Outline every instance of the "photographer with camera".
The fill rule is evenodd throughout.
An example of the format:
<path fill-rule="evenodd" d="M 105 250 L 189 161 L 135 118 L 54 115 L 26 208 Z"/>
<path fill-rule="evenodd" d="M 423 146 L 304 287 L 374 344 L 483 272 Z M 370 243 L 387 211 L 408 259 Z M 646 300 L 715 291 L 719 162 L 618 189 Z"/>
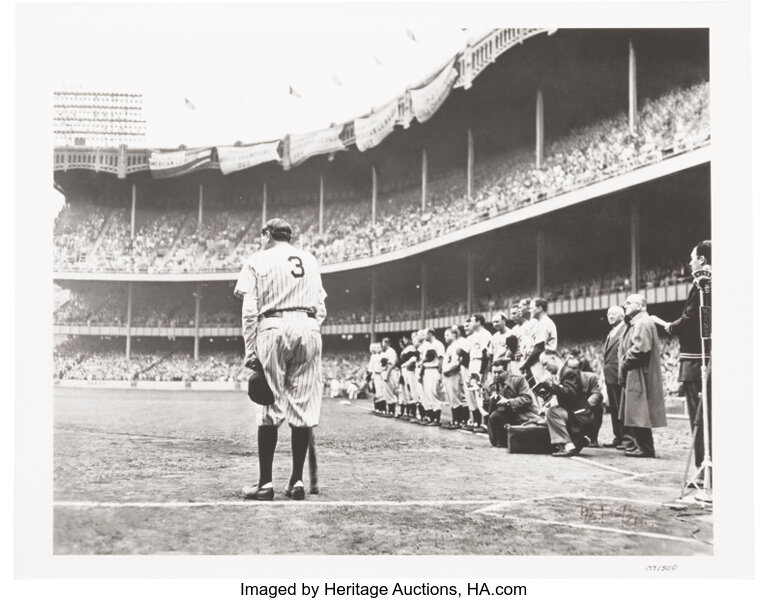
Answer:
<path fill-rule="evenodd" d="M 511 373 L 506 369 L 507 363 L 503 360 L 497 360 L 492 363 L 491 374 L 491 380 L 486 389 L 486 396 L 488 403 L 488 433 L 491 446 L 506 448 L 505 425 L 522 425 L 530 423 L 537 423 L 539 419 L 535 398 L 527 382 L 523 376 Z"/>
<path fill-rule="evenodd" d="M 546 373 L 537 385 L 542 391 L 551 394 L 544 404 L 546 422 L 550 435 L 551 442 L 556 448 L 553 457 L 569 457 L 578 454 L 582 448 L 590 443 L 590 439 L 598 427 L 594 411 L 590 405 L 588 393 L 585 389 L 581 370 L 576 366 L 569 366 L 557 352 L 552 350 L 545 350 L 539 355 L 539 360 Z"/>

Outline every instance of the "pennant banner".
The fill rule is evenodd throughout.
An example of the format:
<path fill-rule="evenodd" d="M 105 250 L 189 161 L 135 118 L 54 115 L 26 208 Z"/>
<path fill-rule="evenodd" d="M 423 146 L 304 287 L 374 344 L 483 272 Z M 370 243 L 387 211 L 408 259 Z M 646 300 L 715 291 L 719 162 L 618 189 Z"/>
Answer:
<path fill-rule="evenodd" d="M 366 117 L 360 118 L 354 120 L 354 128 L 356 144 L 360 151 L 364 151 L 377 145 L 394 130 L 398 115 L 398 99 L 392 101 L 377 111 Z"/>
<path fill-rule="evenodd" d="M 216 148 L 218 155 L 219 163 L 221 171 L 225 175 L 259 165 L 268 162 L 281 160 L 278 148 L 280 144 L 280 139 L 275 141 L 267 142 L 244 146 L 219 146 Z"/>
<path fill-rule="evenodd" d="M 313 156 L 342 150 L 346 147 L 341 139 L 344 124 L 325 129 L 301 134 L 288 134 L 287 139 L 287 148 L 285 153 L 283 166 L 287 169 L 298 165 Z"/>
<path fill-rule="evenodd" d="M 411 104 L 413 113 L 418 121 L 422 123 L 428 120 L 444 102 L 448 96 L 458 76 L 458 73 L 454 66 L 455 61 L 451 61 L 431 82 L 420 88 L 410 90 Z"/>
<path fill-rule="evenodd" d="M 213 148 L 202 149 L 186 150 L 166 152 L 152 152 L 149 159 L 149 166 L 152 176 L 156 179 L 180 176 L 195 171 L 199 170 L 213 163 Z"/>

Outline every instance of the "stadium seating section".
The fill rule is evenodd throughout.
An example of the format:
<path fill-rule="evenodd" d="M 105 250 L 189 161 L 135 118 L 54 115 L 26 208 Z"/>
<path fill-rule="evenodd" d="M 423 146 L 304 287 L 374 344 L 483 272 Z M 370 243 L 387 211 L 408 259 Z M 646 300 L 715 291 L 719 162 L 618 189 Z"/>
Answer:
<path fill-rule="evenodd" d="M 635 135 L 630 135 L 626 113 L 570 132 L 546 146 L 543 168 L 536 169 L 531 151 L 515 150 L 477 161 L 473 202 L 466 201 L 466 175 L 462 169 L 442 174 L 429 184 L 426 211 L 421 210 L 420 187 L 380 192 L 380 207 L 375 225 L 371 223 L 370 197 L 344 194 L 345 198 L 327 202 L 324 213 L 324 232 L 320 235 L 316 205 L 296 203 L 281 205 L 280 212 L 294 227 L 296 244 L 312 250 L 325 265 L 384 253 L 435 238 L 477 222 L 542 201 L 706 144 L 710 138 L 708 81 L 683 89 L 675 89 L 640 107 Z M 57 219 L 55 230 L 55 268 L 60 271 L 173 273 L 182 272 L 238 271 L 244 258 L 258 248 L 261 212 L 239 206 L 207 210 L 201 225 L 195 209 L 137 209 L 133 241 L 128 208 L 107 208 L 99 203 L 77 202 L 65 207 Z"/>

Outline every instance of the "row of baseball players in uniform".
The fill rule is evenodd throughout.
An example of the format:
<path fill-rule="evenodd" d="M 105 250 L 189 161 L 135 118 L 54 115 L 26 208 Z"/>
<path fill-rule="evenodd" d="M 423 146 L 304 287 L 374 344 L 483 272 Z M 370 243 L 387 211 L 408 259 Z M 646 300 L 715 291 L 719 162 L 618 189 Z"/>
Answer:
<path fill-rule="evenodd" d="M 540 298 L 522 301 L 513 308 L 509 320 L 503 312 L 494 313 L 492 320 L 493 334 L 486 329 L 484 316 L 477 314 L 468 317 L 463 326 L 455 325 L 444 330 L 444 343 L 439 340 L 434 329 L 419 330 L 399 340 L 399 357 L 389 338 L 383 338 L 380 343 L 371 344 L 367 379 L 374 396 L 374 413 L 383 416 L 404 419 L 427 426 L 440 426 L 451 429 L 461 428 L 478 432 L 487 431 L 487 411 L 484 407 L 484 390 L 491 381 L 490 366 L 503 364 L 506 372 L 525 375 L 534 380 L 541 367 L 537 358 L 543 350 L 555 350 L 557 346 L 557 328 L 546 312 L 547 302 Z M 442 417 L 443 402 L 452 410 L 450 420 L 444 421 Z"/>

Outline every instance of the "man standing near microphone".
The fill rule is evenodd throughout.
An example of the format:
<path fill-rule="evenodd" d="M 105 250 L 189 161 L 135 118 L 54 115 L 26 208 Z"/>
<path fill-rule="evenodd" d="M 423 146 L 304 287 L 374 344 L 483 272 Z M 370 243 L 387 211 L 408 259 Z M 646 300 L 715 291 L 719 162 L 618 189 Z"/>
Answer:
<path fill-rule="evenodd" d="M 703 428 L 700 410 L 702 387 L 702 335 L 700 319 L 700 289 L 695 283 L 691 288 L 681 315 L 678 319 L 672 322 L 667 322 L 657 317 L 652 317 L 655 323 L 662 326 L 669 334 L 677 336 L 680 342 L 679 369 L 679 380 L 684 386 L 689 419 L 692 432 L 696 430 L 696 437 L 694 441 L 695 466 L 700 468 L 704 455 Z M 711 271 L 711 240 L 704 240 L 696 245 L 691 252 L 689 264 L 692 274 L 703 271 Z M 711 408 L 712 404 L 711 383 L 711 347 L 706 345 L 706 358 L 710 364 L 708 371 L 707 386 L 709 435 L 711 456 Z M 711 303 L 710 293 L 704 293 L 705 305 Z M 696 429 L 697 417 L 699 425 Z"/>

